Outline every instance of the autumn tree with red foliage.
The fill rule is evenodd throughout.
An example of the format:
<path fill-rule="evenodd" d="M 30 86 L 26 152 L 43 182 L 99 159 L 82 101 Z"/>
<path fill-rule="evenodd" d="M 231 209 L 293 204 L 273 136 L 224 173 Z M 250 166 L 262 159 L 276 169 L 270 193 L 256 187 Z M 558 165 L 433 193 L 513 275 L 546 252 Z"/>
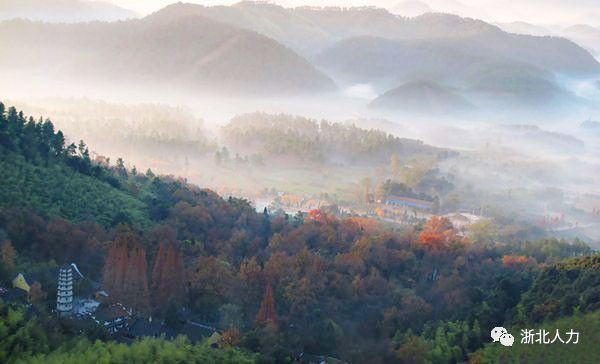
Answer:
<path fill-rule="evenodd" d="M 326 213 L 319 209 L 315 210 L 313 210 L 309 211 L 305 219 L 305 221 L 314 221 L 322 223 L 329 223 L 334 222 L 338 220 L 335 216 L 332 216 Z"/>
<path fill-rule="evenodd" d="M 117 302 L 141 312 L 147 312 L 149 307 L 149 298 L 146 257 L 146 250 L 141 245 L 136 234 L 128 229 L 123 229 L 117 233 L 115 240 L 109 249 L 103 271 L 103 287 L 108 292 L 110 301 Z"/>
<path fill-rule="evenodd" d="M 103 287 L 110 295 L 112 301 L 123 295 L 123 283 L 128 260 L 128 249 L 126 245 L 118 244 L 115 241 L 110 247 L 107 254 L 103 271 Z"/>
<path fill-rule="evenodd" d="M 29 294 L 29 299 L 31 303 L 36 304 L 40 303 L 41 302 L 45 299 L 47 295 L 42 289 L 42 287 L 40 283 L 36 281 L 31 286 L 31 288 Z"/>
<path fill-rule="evenodd" d="M 535 259 L 522 255 L 503 255 L 502 262 L 503 266 L 515 269 L 524 269 L 528 267 L 534 266 L 536 264 Z"/>
<path fill-rule="evenodd" d="M 237 328 L 231 328 L 225 331 L 224 331 L 218 343 L 220 347 L 236 347 L 240 344 L 242 340 L 242 336 L 240 330 Z"/>
<path fill-rule="evenodd" d="M 424 246 L 430 250 L 438 250 L 446 248 L 453 243 L 464 243 L 464 238 L 460 237 L 457 233 L 449 219 L 442 217 L 434 216 L 426 223 L 423 230 L 419 236 L 419 242 Z"/>
<path fill-rule="evenodd" d="M 273 291 L 272 287 L 269 284 L 266 288 L 256 319 L 257 324 L 262 326 L 266 325 L 270 323 L 275 324 L 277 320 Z"/>
<path fill-rule="evenodd" d="M 16 255 L 16 251 L 11 242 L 6 239 L 0 246 L 0 257 L 2 262 L 4 266 L 7 270 L 12 270 L 15 266 L 14 259 Z"/>
<path fill-rule="evenodd" d="M 179 304 L 183 303 L 185 292 L 185 280 L 183 264 L 181 252 L 177 248 L 171 244 L 167 244 L 161 243 L 155 257 L 152 274 L 153 308 L 156 310 L 164 309 L 171 300 Z"/>
<path fill-rule="evenodd" d="M 128 267 L 124 280 L 125 292 L 123 303 L 139 311 L 146 313 L 149 309 L 149 296 L 147 271 L 146 250 L 142 247 L 137 247 L 130 253 Z"/>
<path fill-rule="evenodd" d="M 363 232 L 370 234 L 375 233 L 378 229 L 378 224 L 376 220 L 371 218 L 355 217 L 351 217 L 349 218 L 344 220 L 344 222 L 348 222 L 356 225 L 358 229 L 362 231 Z"/>

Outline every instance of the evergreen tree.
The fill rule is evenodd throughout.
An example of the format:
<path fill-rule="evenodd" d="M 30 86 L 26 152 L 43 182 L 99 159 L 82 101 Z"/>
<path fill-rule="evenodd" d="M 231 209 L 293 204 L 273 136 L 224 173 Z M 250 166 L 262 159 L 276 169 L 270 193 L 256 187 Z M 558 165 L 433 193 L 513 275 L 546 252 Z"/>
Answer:
<path fill-rule="evenodd" d="M 7 147 L 9 146 L 8 121 L 7 123 L 5 106 L 4 104 L 0 102 L 0 145 Z"/>
<path fill-rule="evenodd" d="M 125 166 L 124 160 L 122 158 L 118 158 L 116 162 L 116 169 L 118 174 L 123 178 L 127 178 L 128 176 L 127 170 Z"/>

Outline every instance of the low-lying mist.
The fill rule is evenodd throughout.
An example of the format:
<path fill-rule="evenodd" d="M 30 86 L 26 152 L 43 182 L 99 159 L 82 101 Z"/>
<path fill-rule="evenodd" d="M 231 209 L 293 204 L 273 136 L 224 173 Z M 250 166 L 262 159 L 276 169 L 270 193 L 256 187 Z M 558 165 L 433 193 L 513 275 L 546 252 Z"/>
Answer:
<path fill-rule="evenodd" d="M 467 211 L 498 217 L 512 216 L 550 231 L 543 221 L 561 215 L 561 224 L 552 228 L 598 241 L 599 177 L 600 64 L 582 47 L 566 39 L 511 34 L 485 22 L 444 14 L 431 14 L 407 19 L 377 9 L 290 9 L 244 2 L 230 7 L 208 7 L 176 3 L 144 18 L 123 21 L 64 24 L 11 20 L 0 23 L 0 39 L 9 51 L 0 61 L 0 99 L 35 117 L 50 117 L 73 143 L 85 140 L 99 160 L 114 164 L 119 157 L 136 170 L 179 176 L 227 195 L 242 196 L 254 201 L 317 200 L 359 215 L 373 215 L 368 205 L 385 186 L 439 203 L 440 213 Z M 578 230 L 580 226 L 592 226 L 591 232 Z"/>
<path fill-rule="evenodd" d="M 413 183 L 416 191 L 440 197 L 443 212 L 478 210 L 485 215 L 512 216 L 535 224 L 549 216 L 563 216 L 566 231 L 593 242 L 599 240 L 597 219 L 592 213 L 600 202 L 600 159 L 597 147 L 598 133 L 581 126 L 584 120 L 556 120 L 547 124 L 529 124 L 525 118 L 516 118 L 512 124 L 497 121 L 448 119 L 432 116 L 399 115 L 386 119 L 376 114 L 365 117 L 364 109 L 347 102 L 348 108 L 318 107 L 335 99 L 307 100 L 302 103 L 277 103 L 272 100 L 244 100 L 238 104 L 233 99 L 211 98 L 212 109 L 204 98 L 193 106 L 190 95 L 188 99 L 172 104 L 164 100 L 159 103 L 117 103 L 85 98 L 25 98 L 9 100 L 30 115 L 48 117 L 75 143 L 82 139 L 92 146 L 94 157 L 108 157 L 113 165 L 118 158 L 123 158 L 128 166 L 143 172 L 150 168 L 154 173 L 181 176 L 196 184 L 208 187 L 226 195 L 245 197 L 262 206 L 275 196 L 272 191 L 308 199 L 317 197 L 359 213 L 364 181 L 368 179 L 372 189 L 389 179 L 407 182 L 428 174 L 437 182 Z M 346 141 L 347 147 L 335 147 L 334 141 L 325 137 L 322 120 L 346 130 L 377 130 L 400 138 L 401 149 L 373 144 L 365 159 L 351 155 L 354 142 Z M 406 149 L 411 140 L 424 142 L 423 147 L 431 146 L 433 154 Z M 296 135 L 291 123 L 299 117 L 305 131 Z M 405 172 L 395 171 L 390 161 L 396 154 Z M 230 133 L 238 115 L 245 121 L 235 135 Z M 295 147 L 293 143 L 311 143 L 321 139 L 319 153 L 311 153 L 318 144 Z M 268 119 L 269 130 L 259 128 Z M 254 114 L 261 106 L 267 114 Z M 439 187 L 444 180 L 452 187 Z M 201 114 L 205 106 L 208 110 L 206 118 Z M 315 128 L 313 136 L 306 127 Z M 282 143 L 273 145 L 273 139 Z"/>

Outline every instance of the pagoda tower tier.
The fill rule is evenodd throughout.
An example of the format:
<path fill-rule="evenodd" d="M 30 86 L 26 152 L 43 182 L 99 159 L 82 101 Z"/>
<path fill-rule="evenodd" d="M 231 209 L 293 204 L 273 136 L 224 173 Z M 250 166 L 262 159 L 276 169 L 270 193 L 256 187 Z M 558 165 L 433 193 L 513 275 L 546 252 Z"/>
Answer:
<path fill-rule="evenodd" d="M 71 314 L 73 309 L 73 277 L 72 266 L 70 265 L 59 269 L 57 295 L 57 311 L 60 316 L 67 316 Z"/>

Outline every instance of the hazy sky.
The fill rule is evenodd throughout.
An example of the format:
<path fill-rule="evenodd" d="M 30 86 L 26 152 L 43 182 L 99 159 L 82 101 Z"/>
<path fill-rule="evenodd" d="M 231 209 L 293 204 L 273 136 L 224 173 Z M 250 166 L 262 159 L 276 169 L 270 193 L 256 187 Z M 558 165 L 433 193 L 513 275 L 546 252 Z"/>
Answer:
<path fill-rule="evenodd" d="M 593 25 L 600 26 L 600 0 L 274 0 L 270 2 L 292 7 L 304 5 L 325 6 L 329 5 L 350 6 L 357 6 L 366 5 L 391 8 L 402 2 L 418 3 L 424 3 L 432 9 L 437 11 L 448 12 L 482 19 L 487 21 L 496 22 L 525 21 L 540 24 L 552 24 L 571 25 L 577 23 L 587 23 Z M 136 11 L 142 14 L 151 12 L 176 1 L 172 0 L 105 0 Z M 191 0 L 186 1 L 208 5 L 229 4 L 239 2 L 227 0 Z"/>

